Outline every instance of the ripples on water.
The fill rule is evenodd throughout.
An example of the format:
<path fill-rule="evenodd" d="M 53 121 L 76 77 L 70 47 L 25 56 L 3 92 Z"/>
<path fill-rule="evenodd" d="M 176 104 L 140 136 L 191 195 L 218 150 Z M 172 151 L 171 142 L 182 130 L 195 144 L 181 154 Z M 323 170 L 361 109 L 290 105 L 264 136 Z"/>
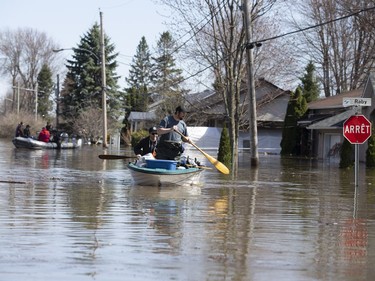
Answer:
<path fill-rule="evenodd" d="M 240 156 L 240 172 L 235 179 L 220 174 L 214 169 L 205 171 L 202 176 L 202 186 L 165 188 L 133 186 L 124 160 L 102 161 L 96 156 L 103 153 L 102 148 L 86 147 L 76 151 L 34 151 L 16 150 L 6 142 L 0 142 L 1 159 L 0 206 L 0 280 L 236 280 L 268 281 L 273 280 L 373 280 L 374 244 L 374 171 L 360 168 L 360 186 L 355 189 L 353 171 L 340 171 L 336 162 L 326 163 L 303 160 L 281 159 L 277 156 L 261 156 L 259 169 L 249 168 L 247 153 Z"/>

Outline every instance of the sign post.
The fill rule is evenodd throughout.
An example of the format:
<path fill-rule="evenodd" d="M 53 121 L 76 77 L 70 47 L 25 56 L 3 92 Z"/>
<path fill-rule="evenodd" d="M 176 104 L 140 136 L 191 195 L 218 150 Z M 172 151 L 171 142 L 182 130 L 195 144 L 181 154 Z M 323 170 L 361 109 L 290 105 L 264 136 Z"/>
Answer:
<path fill-rule="evenodd" d="M 343 125 L 343 135 L 350 143 L 355 145 L 355 186 L 358 186 L 358 176 L 359 156 L 358 145 L 366 142 L 370 138 L 372 129 L 371 122 L 363 115 L 353 115 L 346 120 Z"/>

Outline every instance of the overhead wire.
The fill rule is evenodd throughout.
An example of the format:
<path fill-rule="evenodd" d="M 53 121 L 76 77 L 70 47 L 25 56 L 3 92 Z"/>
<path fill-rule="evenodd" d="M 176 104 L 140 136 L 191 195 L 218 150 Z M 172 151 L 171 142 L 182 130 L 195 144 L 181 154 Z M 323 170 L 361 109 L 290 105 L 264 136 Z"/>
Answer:
<path fill-rule="evenodd" d="M 184 46 L 196 36 L 203 28 L 208 25 L 213 18 L 213 17 L 219 13 L 221 9 L 225 8 L 225 0 L 221 1 L 216 9 L 218 9 L 213 13 L 215 14 L 209 14 L 202 19 L 189 30 L 185 32 L 186 33 L 179 37 L 176 41 L 180 40 L 192 32 L 192 34 L 189 38 L 172 50 L 173 51 L 168 54 L 171 55 L 171 56 L 176 53 Z M 200 27 L 198 28 L 199 25 L 205 21 L 207 20 L 207 22 Z M 193 76 L 191 77 L 197 76 L 197 75 L 202 72 L 198 72 Z M 207 87 L 208 86 L 203 84 L 205 83 L 200 82 L 199 83 Z M 183 70 L 187 73 L 189 71 Z M 182 80 L 186 82 L 187 79 Z M 129 66 L 131 66 L 131 63 L 129 63 Z M 199 29 L 195 30 L 197 28 Z"/>
<path fill-rule="evenodd" d="M 338 21 L 357 15 L 363 12 L 364 12 L 375 9 L 375 6 L 367 8 L 365 8 L 347 15 L 337 18 L 318 24 L 311 26 L 309 26 L 305 28 L 299 29 L 289 32 L 283 34 L 268 38 L 260 40 L 255 41 L 250 43 L 259 43 L 274 40 L 279 38 L 284 37 L 301 32 L 302 32 L 319 27 Z"/>
<path fill-rule="evenodd" d="M 247 42 L 244 47 L 251 45 L 255 46 L 259 43 L 263 43 L 269 41 L 274 40 L 295 34 L 309 30 L 319 27 L 324 26 L 331 23 L 355 16 L 361 13 L 375 9 L 375 6 L 367 8 L 364 8 L 360 10 L 341 17 L 336 18 L 325 22 L 303 28 L 302 28 L 285 33 L 279 35 L 250 42 Z M 210 14 L 205 17 L 198 23 L 192 28 L 188 31 L 182 36 L 180 38 L 184 37 L 192 31 L 194 32 L 190 37 L 177 47 L 170 53 L 171 55 L 175 53 L 188 43 L 189 41 L 193 39 L 195 35 L 199 33 L 213 18 L 218 12 L 226 6 L 223 0 L 219 5 L 215 14 Z M 181 83 L 199 75 L 212 67 L 216 64 L 221 62 L 225 60 L 238 50 L 234 50 L 233 52 L 218 60 L 214 63 L 210 63 L 205 67 L 186 77 L 176 82 L 177 83 Z M 205 19 L 207 22 L 195 31 L 194 30 L 194 27 L 198 27 Z M 223 5 L 220 7 L 221 3 Z"/>
<path fill-rule="evenodd" d="M 302 32 L 319 27 L 338 21 L 355 16 L 363 12 L 369 11 L 375 9 L 375 6 L 367 8 L 365 8 L 360 10 L 341 17 L 333 19 L 328 21 L 304 28 L 299 29 L 289 32 L 275 36 L 246 43 L 244 47 L 251 45 L 255 46 L 259 43 L 261 43 L 277 39 L 288 36 L 294 34 Z M 215 65 L 214 63 L 210 63 L 208 66 L 185 78 L 177 82 L 181 83 L 198 75 L 207 70 Z M 234 51 L 230 53 L 226 56 L 216 61 L 216 63 L 223 61 L 229 57 L 238 50 L 234 50 Z"/>

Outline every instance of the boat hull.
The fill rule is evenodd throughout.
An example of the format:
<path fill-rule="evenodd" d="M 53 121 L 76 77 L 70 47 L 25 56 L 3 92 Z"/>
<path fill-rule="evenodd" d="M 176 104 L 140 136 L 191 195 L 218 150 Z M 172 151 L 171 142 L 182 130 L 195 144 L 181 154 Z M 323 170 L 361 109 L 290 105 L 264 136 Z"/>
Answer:
<path fill-rule="evenodd" d="M 132 163 L 128 163 L 128 168 L 130 172 L 133 179 L 134 184 L 138 185 L 147 186 L 184 186 L 195 185 L 199 184 L 200 175 L 203 170 L 199 168 L 194 168 L 170 170 L 154 168 L 150 168 L 140 167 Z"/>
<path fill-rule="evenodd" d="M 12 141 L 16 148 L 20 148 L 35 149 L 35 150 L 42 149 L 72 149 L 80 147 L 82 145 L 82 141 L 81 139 L 77 140 L 78 141 L 74 143 L 70 142 L 62 142 L 60 146 L 53 142 L 48 142 L 48 143 L 40 141 L 30 138 L 19 137 L 15 137 Z"/>

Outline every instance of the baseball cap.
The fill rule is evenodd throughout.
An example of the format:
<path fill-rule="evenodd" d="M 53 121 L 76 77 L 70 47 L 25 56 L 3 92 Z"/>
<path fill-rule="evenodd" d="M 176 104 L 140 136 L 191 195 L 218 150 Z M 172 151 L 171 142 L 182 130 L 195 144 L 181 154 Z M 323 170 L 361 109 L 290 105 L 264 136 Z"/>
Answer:
<path fill-rule="evenodd" d="M 156 127 L 153 127 L 149 128 L 149 133 L 157 133 L 157 128 Z"/>

